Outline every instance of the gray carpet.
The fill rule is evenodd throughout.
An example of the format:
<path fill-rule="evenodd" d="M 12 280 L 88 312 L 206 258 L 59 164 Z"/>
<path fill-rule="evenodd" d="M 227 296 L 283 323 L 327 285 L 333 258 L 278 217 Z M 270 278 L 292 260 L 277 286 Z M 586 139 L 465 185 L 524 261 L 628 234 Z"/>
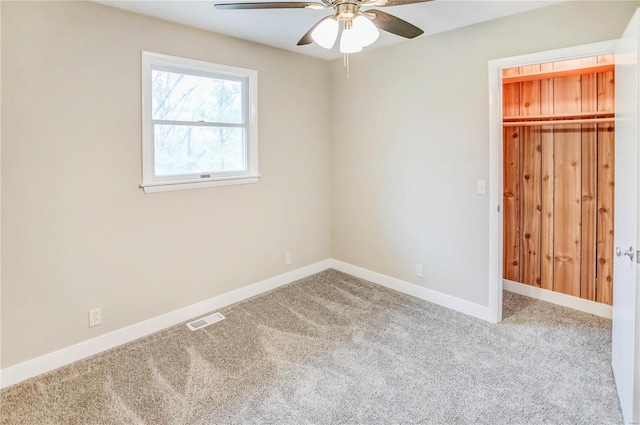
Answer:
<path fill-rule="evenodd" d="M 505 292 L 505 321 L 497 326 L 375 285 L 331 269 L 254 298 L 220 310 L 228 319 L 193 333 L 182 324 L 0 391 L 0 423 L 9 424 L 433 424 L 621 424 L 622 420 L 610 366 L 610 321 Z"/>

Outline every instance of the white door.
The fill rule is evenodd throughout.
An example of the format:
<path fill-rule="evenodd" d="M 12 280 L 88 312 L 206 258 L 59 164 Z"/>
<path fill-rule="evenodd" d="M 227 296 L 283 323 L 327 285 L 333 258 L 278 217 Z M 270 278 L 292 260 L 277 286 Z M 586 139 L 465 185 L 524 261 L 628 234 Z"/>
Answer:
<path fill-rule="evenodd" d="M 614 231 L 614 244 L 616 251 L 614 262 L 612 352 L 612 365 L 625 423 L 638 423 L 640 416 L 638 401 L 640 394 L 639 372 L 640 366 L 637 351 L 640 327 L 637 311 L 637 303 L 638 292 L 636 278 L 637 270 L 638 228 L 638 193 L 639 177 L 638 173 L 639 107 L 639 77 L 638 62 L 640 9 L 633 17 L 619 42 L 616 52 L 616 88 L 615 188 Z"/>

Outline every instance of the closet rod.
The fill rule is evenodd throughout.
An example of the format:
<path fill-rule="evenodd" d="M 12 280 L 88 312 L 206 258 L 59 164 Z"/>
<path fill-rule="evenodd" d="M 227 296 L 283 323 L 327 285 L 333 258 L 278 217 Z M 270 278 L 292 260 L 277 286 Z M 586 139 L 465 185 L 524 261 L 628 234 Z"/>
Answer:
<path fill-rule="evenodd" d="M 610 117 L 612 118 L 603 118 L 581 119 L 554 120 L 540 121 L 530 121 L 508 122 L 503 122 L 503 126 L 508 127 L 532 126 L 551 125 L 559 125 L 582 124 L 590 124 L 603 123 L 614 122 L 616 118 Z"/>
<path fill-rule="evenodd" d="M 504 116 L 503 119 L 506 122 L 517 122 L 531 120 L 535 121 L 558 120 L 576 119 L 595 118 L 612 118 L 615 116 L 615 112 L 600 111 L 598 112 L 583 112 L 560 114 L 553 114 L 513 116 Z"/>

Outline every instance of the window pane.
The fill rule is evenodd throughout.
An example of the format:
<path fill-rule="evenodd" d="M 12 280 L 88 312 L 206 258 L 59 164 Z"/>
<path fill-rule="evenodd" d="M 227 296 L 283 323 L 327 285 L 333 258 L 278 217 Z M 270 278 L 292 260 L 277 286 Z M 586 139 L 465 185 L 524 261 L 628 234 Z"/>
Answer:
<path fill-rule="evenodd" d="M 163 71 L 152 70 L 152 118 L 159 120 L 190 121 L 197 121 L 228 123 L 243 123 L 242 90 L 242 82 L 217 78 L 197 76 Z"/>
<path fill-rule="evenodd" d="M 245 129 L 236 127 L 232 128 L 222 127 L 163 125 L 154 125 L 155 171 L 155 176 L 173 176 L 193 174 L 205 174 L 213 172 L 234 172 L 247 170 L 247 165 L 245 135 Z"/>

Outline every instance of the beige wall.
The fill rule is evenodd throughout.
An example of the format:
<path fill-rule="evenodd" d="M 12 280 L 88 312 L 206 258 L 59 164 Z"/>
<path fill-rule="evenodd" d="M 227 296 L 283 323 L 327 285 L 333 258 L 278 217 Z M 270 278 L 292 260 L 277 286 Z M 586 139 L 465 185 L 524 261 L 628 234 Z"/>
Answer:
<path fill-rule="evenodd" d="M 66 2 L 2 2 L 2 279 L 2 368 L 330 257 L 329 66 L 327 62 L 130 13 L 97 4 Z M 141 172 L 140 50 L 151 51 L 255 69 L 259 71 L 259 152 L 261 179 L 258 184 L 145 195 L 139 187 Z M 89 329 L 86 323 L 89 308 L 102 307 L 103 325 Z M 284 252 L 293 253 L 293 266 L 284 267 Z"/>
<path fill-rule="evenodd" d="M 617 38 L 622 33 L 638 2 L 571 2 L 352 56 L 351 61 L 351 78 L 347 80 L 341 60 L 332 62 L 332 110 L 342 112 L 332 115 L 332 256 L 337 259 L 483 305 L 488 305 L 489 197 L 476 194 L 476 179 L 488 179 L 489 164 L 488 119 L 488 60 Z M 415 265 L 424 265 L 424 279 L 415 278 Z"/>
<path fill-rule="evenodd" d="M 618 37 L 638 3 L 574 2 L 351 56 L 351 78 L 347 80 L 341 60 L 330 63 L 93 4 L 64 2 L 2 2 L 2 182 L 2 329 L 2 368 L 332 256 L 344 261 L 487 306 L 488 242 L 488 197 L 475 194 L 476 179 L 488 179 L 488 107 L 487 60 Z M 140 53 L 141 49 L 259 70 L 261 180 L 259 184 L 144 195 L 140 188 Z M 87 328 L 87 310 L 98 306 L 103 308 L 103 326 Z M 414 278 L 415 263 L 425 265 L 425 279 Z M 283 265 L 284 252 L 294 253 L 292 268 Z"/>

